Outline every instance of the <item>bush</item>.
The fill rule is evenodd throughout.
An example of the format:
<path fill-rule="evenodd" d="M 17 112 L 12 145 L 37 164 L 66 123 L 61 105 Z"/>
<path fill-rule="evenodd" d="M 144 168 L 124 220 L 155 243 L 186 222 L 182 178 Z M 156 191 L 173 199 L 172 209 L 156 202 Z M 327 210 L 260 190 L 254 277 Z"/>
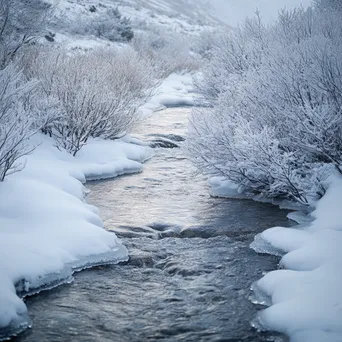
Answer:
<path fill-rule="evenodd" d="M 0 0 L 0 69 L 4 68 L 9 63 L 14 60 L 17 54 L 26 46 L 33 43 L 36 39 L 44 35 L 46 24 L 50 14 L 51 5 L 42 0 L 10 0 Z"/>
<path fill-rule="evenodd" d="M 175 72 L 190 72 L 198 69 L 200 64 L 199 60 L 194 56 L 191 53 L 189 42 L 187 38 L 179 34 L 166 32 L 158 30 L 152 30 L 147 32 L 141 32 L 136 34 L 131 44 L 132 46 L 142 58 L 148 58 L 151 64 L 158 74 L 160 78 L 165 78 Z"/>
<path fill-rule="evenodd" d="M 33 117 L 30 110 L 31 108 L 29 101 L 30 94 L 35 90 L 36 82 L 27 82 L 18 68 L 11 64 L 0 71 L 0 181 L 4 180 L 5 176 L 21 170 L 25 163 L 21 157 L 28 154 L 33 151 L 34 147 L 29 144 L 29 139 L 34 132 L 33 127 Z"/>
<path fill-rule="evenodd" d="M 87 16 L 79 18 L 76 23 L 72 22 L 64 22 L 64 25 L 68 31 L 74 34 L 83 35 L 92 35 L 99 38 L 108 40 L 114 42 L 128 42 L 132 40 L 134 36 L 134 33 L 129 18 L 123 17 L 118 9 L 110 8 L 105 10 L 105 12 L 99 11 L 93 11 L 91 16 Z"/>
<path fill-rule="evenodd" d="M 9 1 L 5 0 L 0 0 L 0 181 L 4 180 L 6 176 L 13 173 L 21 170 L 24 166 L 25 162 L 22 157 L 32 152 L 34 147 L 28 142 L 33 133 L 37 131 L 40 122 L 36 121 L 35 114 L 38 114 L 38 108 L 35 104 L 37 92 L 37 82 L 33 81 L 28 82 L 18 65 L 21 56 L 24 48 L 34 43 L 37 38 L 42 36 L 44 31 L 45 25 L 49 16 L 51 6 L 44 1 L 40 0 L 13 0 Z M 45 120 L 43 113 L 41 113 L 41 123 Z"/>
<path fill-rule="evenodd" d="M 307 10 L 283 11 L 275 25 L 268 28 L 264 27 L 258 16 L 252 20 L 247 20 L 241 28 L 219 39 L 216 44 L 213 60 L 198 83 L 205 104 L 213 108 L 195 112 L 191 119 L 188 148 L 195 163 L 211 175 L 222 175 L 240 185 L 242 191 L 264 197 L 293 199 L 307 205 L 324 194 L 324 181 L 334 168 L 341 174 L 342 146 L 342 61 L 340 57 L 342 52 L 342 15 L 329 7 L 315 7 Z"/>
<path fill-rule="evenodd" d="M 142 59 L 130 49 L 119 50 L 98 50 L 87 53 L 76 53 L 72 55 L 59 51 L 41 53 L 36 59 L 29 58 L 27 70 L 29 78 L 38 78 L 41 86 L 49 102 L 49 107 L 54 119 L 47 122 L 43 129 L 44 133 L 48 134 L 55 139 L 59 148 L 63 148 L 74 155 L 86 144 L 89 137 L 109 139 L 113 139 L 130 129 L 132 125 L 137 119 L 137 110 L 148 98 L 155 86 L 154 75 L 152 70 L 148 63 Z"/>

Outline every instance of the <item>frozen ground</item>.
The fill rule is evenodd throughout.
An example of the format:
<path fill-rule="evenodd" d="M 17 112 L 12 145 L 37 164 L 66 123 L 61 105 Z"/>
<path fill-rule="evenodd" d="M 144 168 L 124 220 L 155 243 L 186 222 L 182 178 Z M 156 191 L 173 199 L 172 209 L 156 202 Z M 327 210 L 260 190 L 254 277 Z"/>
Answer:
<path fill-rule="evenodd" d="M 261 311 L 255 323 L 256 327 L 269 329 L 284 333 L 290 336 L 291 342 L 342 342 L 342 248 L 342 203 L 341 199 L 342 189 L 342 178 L 332 177 L 330 186 L 325 196 L 317 204 L 316 209 L 310 216 L 311 224 L 299 217 L 301 225 L 296 229 L 276 227 L 268 230 L 257 236 L 251 247 L 260 253 L 283 255 L 280 263 L 281 269 L 267 274 L 253 286 L 256 295 L 254 301 L 261 304 L 271 305 L 266 309 Z"/>
<path fill-rule="evenodd" d="M 50 138 L 42 135 L 36 135 L 31 142 L 40 146 L 29 156 L 24 170 L 8 177 L 0 186 L 0 316 L 0 340 L 10 334 L 14 334 L 26 328 L 29 324 L 26 307 L 21 298 L 27 295 L 56 286 L 61 283 L 71 281 L 74 271 L 100 264 L 116 263 L 127 259 L 127 251 L 114 234 L 103 229 L 103 223 L 95 207 L 88 205 L 84 200 L 85 189 L 83 184 L 86 180 L 109 178 L 128 173 L 140 172 L 144 161 L 152 156 L 152 151 L 147 147 L 131 143 L 129 139 L 114 141 L 92 140 L 75 158 L 68 154 L 57 149 Z"/>

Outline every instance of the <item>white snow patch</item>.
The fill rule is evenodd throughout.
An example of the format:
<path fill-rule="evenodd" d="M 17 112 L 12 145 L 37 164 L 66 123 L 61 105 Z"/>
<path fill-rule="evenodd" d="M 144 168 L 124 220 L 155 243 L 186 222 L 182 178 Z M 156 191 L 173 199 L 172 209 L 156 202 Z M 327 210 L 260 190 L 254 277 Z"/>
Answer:
<path fill-rule="evenodd" d="M 229 180 L 226 179 L 221 177 L 212 177 L 209 181 L 210 191 L 210 195 L 214 197 L 231 198 L 239 199 L 243 199 L 247 198 L 242 192 L 238 185 Z"/>
<path fill-rule="evenodd" d="M 165 79 L 159 87 L 149 102 L 140 108 L 142 116 L 147 116 L 157 111 L 170 107 L 177 107 L 194 106 L 196 96 L 193 83 L 194 76 L 190 73 L 182 74 L 176 74 L 174 73 Z"/>
<path fill-rule="evenodd" d="M 342 178 L 335 177 L 331 181 L 330 186 L 326 194 L 317 204 L 316 210 L 312 214 L 315 220 L 302 229 L 274 228 L 268 230 L 258 236 L 251 247 L 257 250 L 266 244 L 286 252 L 281 261 L 281 265 L 284 269 L 271 272 L 258 281 L 255 286 L 272 299 L 272 305 L 259 314 L 258 321 L 264 328 L 281 332 L 289 335 L 292 342 L 331 342 L 342 341 L 342 243 Z M 260 244 L 262 240 L 264 245 Z"/>
<path fill-rule="evenodd" d="M 38 133 L 32 140 L 33 144 L 39 145 L 32 155 L 27 156 L 27 163 L 24 170 L 8 177 L 0 185 L 0 340 L 7 334 L 18 332 L 28 326 L 27 308 L 19 297 L 34 293 L 43 289 L 54 287 L 60 283 L 70 281 L 74 271 L 100 264 L 115 263 L 126 260 L 128 256 L 127 251 L 114 234 L 103 229 L 103 223 L 95 208 L 87 204 L 84 199 L 85 189 L 82 183 L 89 179 L 101 179 L 129 173 L 142 171 L 142 162 L 152 156 L 152 150 L 147 147 L 128 143 L 121 140 L 114 141 L 92 140 L 74 157 L 64 151 L 59 151 L 54 145 L 53 140 Z"/>

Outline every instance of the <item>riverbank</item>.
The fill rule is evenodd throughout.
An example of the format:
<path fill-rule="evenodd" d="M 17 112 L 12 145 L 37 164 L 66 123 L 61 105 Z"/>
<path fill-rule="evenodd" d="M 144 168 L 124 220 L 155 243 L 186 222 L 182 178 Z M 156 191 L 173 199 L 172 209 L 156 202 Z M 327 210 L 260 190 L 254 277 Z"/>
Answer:
<path fill-rule="evenodd" d="M 96 208 L 87 204 L 84 198 L 86 190 L 82 184 L 87 180 L 112 178 L 120 175 L 141 172 L 143 168 L 142 163 L 154 154 L 150 148 L 131 143 L 129 139 L 113 141 L 92 140 L 74 157 L 63 151 L 59 151 L 54 145 L 53 140 L 38 133 L 30 142 L 38 146 L 32 154 L 26 157 L 26 165 L 22 171 L 9 176 L 0 185 L 0 261 L 0 340 L 23 330 L 30 325 L 25 304 L 21 298 L 28 295 L 72 281 L 72 272 L 99 264 L 117 263 L 128 259 L 127 251 L 114 234 L 103 229 L 103 223 Z"/>
<path fill-rule="evenodd" d="M 0 259 L 0 340 L 24 330 L 30 325 L 26 307 L 21 298 L 66 282 L 71 282 L 73 271 L 97 265 L 122 261 L 128 258 L 127 249 L 120 244 L 115 235 L 104 230 L 102 221 L 96 208 L 85 203 L 85 189 L 83 185 L 87 180 L 96 180 L 113 178 L 121 175 L 141 172 L 143 168 L 142 163 L 153 156 L 152 149 L 137 141 L 128 137 L 114 141 L 90 140 L 75 157 L 57 149 L 52 139 L 41 134 L 37 134 L 30 143 L 38 146 L 31 155 L 27 156 L 25 168 L 21 171 L 8 177 L 0 185 Z M 142 117 L 146 117 L 163 108 L 171 101 L 175 106 L 185 102 L 192 105 L 194 96 L 193 92 L 192 75 L 186 74 L 173 74 L 163 81 L 150 101 L 141 108 Z"/>
<path fill-rule="evenodd" d="M 342 208 L 341 204 L 342 180 L 340 176 L 333 176 L 330 180 L 330 185 L 324 197 L 317 203 L 316 209 L 309 215 L 313 222 L 303 224 L 294 229 L 277 227 L 269 229 L 257 236 L 251 246 L 256 252 L 283 255 L 280 264 L 283 269 L 269 273 L 256 283 L 253 287 L 257 295 L 256 301 L 271 306 L 265 310 L 260 312 L 255 323 L 256 327 L 273 330 L 287 334 L 293 342 L 339 342 L 342 338 L 342 274 L 341 270 L 342 262 Z"/>
<path fill-rule="evenodd" d="M 83 185 L 86 181 L 114 178 L 121 175 L 140 172 L 144 169 L 142 163 L 153 156 L 153 150 L 141 142 L 128 136 L 115 141 L 109 141 L 90 139 L 75 157 L 56 148 L 53 139 L 38 133 L 29 143 L 37 147 L 31 155 L 25 157 L 26 163 L 23 170 L 7 177 L 0 185 L 0 315 L 0 340 L 19 333 L 29 327 L 30 323 L 23 297 L 70 282 L 75 271 L 101 264 L 115 263 L 126 260 L 128 256 L 127 250 L 119 241 L 114 234 L 103 229 L 103 222 L 96 208 L 87 204 L 85 200 L 86 190 Z M 148 103 L 141 107 L 142 118 L 146 117 L 170 104 L 177 106 L 185 102 L 190 105 L 194 103 L 193 82 L 193 75 L 187 73 L 170 75 L 162 83 Z"/>
<path fill-rule="evenodd" d="M 321 200 L 314 204 L 314 210 L 308 215 L 300 211 L 303 207 L 295 203 L 281 202 L 273 202 L 281 206 L 300 210 L 287 215 L 291 219 L 295 221 L 300 225 L 292 228 L 277 227 L 271 228 L 256 236 L 251 246 L 257 253 L 274 255 L 282 257 L 280 264 L 281 269 L 268 273 L 260 280 L 252 285 L 253 294 L 252 301 L 269 307 L 259 313 L 253 324 L 257 329 L 275 331 L 288 335 L 292 342 L 338 342 L 342 340 L 342 297 L 340 289 L 342 288 L 342 274 L 341 270 L 342 260 L 342 206 L 341 202 L 342 186 L 342 177 L 334 174 L 327 182 L 328 190 Z M 246 198 L 239 187 L 228 181 L 218 178 L 213 178 L 210 182 L 212 195 L 217 197 L 234 198 Z M 260 198 L 251 198 L 256 200 Z"/>
<path fill-rule="evenodd" d="M 231 340 L 251 342 L 262 342 L 278 338 L 278 334 L 271 332 L 258 332 L 250 327 L 250 322 L 257 313 L 257 308 L 249 300 L 250 284 L 259 279 L 263 273 L 274 269 L 278 261 L 277 257 L 256 254 L 248 247 L 255 235 L 274 225 L 286 226 L 292 224 L 286 217 L 288 212 L 266 203 L 213 198 L 209 194 L 206 179 L 186 157 L 182 148 L 156 148 L 154 157 L 145 164 L 142 173 L 86 184 L 90 191 L 86 201 L 98 208 L 107 230 L 113 231 L 128 249 L 130 258 L 127 263 L 90 269 L 76 274 L 73 284 L 59 287 L 25 300 L 34 326 L 18 338 L 16 342 L 113 341 L 127 342 L 154 341 L 208 341 Z M 186 136 L 187 119 L 191 109 L 173 108 L 158 112 L 148 118 L 134 130 L 134 136 L 143 141 L 148 141 L 165 136 L 181 147 Z"/>

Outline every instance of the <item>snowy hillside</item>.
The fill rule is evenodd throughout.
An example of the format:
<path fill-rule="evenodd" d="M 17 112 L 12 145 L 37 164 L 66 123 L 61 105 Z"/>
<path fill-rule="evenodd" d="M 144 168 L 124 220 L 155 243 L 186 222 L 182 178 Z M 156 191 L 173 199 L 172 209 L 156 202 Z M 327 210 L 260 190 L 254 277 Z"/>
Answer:
<path fill-rule="evenodd" d="M 171 25 L 174 29 L 182 31 L 187 31 L 191 32 L 197 29 L 201 29 L 202 25 L 216 25 L 220 22 L 214 15 L 214 8 L 211 6 L 210 1 L 204 0 L 197 1 L 195 0 L 160 0 L 156 1 L 140 0 L 119 0 L 108 2 L 117 4 L 124 14 L 134 19 L 144 20 L 161 25 Z"/>
<path fill-rule="evenodd" d="M 104 0 L 100 2 L 95 2 L 91 0 L 48 0 L 54 7 L 53 24 L 51 28 L 52 33 L 57 34 L 56 40 L 63 35 L 70 36 L 70 28 L 77 26 L 83 21 L 89 21 L 100 20 L 105 16 L 107 11 L 118 8 L 122 15 L 129 18 L 134 30 L 147 30 L 154 29 L 185 34 L 197 34 L 205 29 L 224 25 L 221 21 L 214 16 L 214 9 L 207 0 L 173 0 L 169 1 L 165 0 L 156 1 L 142 0 Z"/>

